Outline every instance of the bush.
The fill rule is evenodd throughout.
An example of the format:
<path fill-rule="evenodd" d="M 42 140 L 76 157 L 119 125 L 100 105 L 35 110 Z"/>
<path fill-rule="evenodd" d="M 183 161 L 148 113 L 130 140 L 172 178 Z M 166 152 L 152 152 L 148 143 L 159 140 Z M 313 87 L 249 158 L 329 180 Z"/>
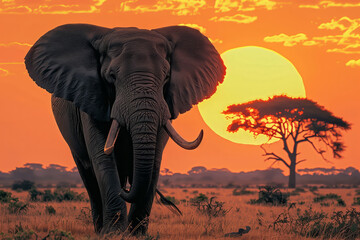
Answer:
<path fill-rule="evenodd" d="M 204 202 L 205 202 L 209 199 L 208 198 L 205 194 L 201 193 L 199 195 L 195 197 L 190 199 L 190 203 L 193 204 Z"/>
<path fill-rule="evenodd" d="M 30 197 L 30 201 L 38 201 L 41 199 L 37 198 L 43 195 L 43 192 L 37 190 L 37 189 L 34 188 L 30 190 L 29 193 Z"/>
<path fill-rule="evenodd" d="M 330 194 L 323 195 L 319 195 L 313 199 L 313 202 L 318 203 L 319 203 L 323 206 L 330 206 L 330 203 L 324 201 L 330 200 L 334 200 L 336 201 L 338 206 L 346 206 L 345 202 L 344 201 L 341 197 L 342 196 L 332 193 L 328 193 Z"/>
<path fill-rule="evenodd" d="M 22 190 L 27 191 L 35 187 L 35 183 L 31 181 L 25 180 L 21 181 L 18 181 L 13 184 L 11 188 L 13 189 L 11 190 Z"/>
<path fill-rule="evenodd" d="M 192 206 L 195 206 L 199 212 L 210 217 L 214 217 L 225 216 L 230 210 L 231 209 L 227 210 L 223 208 L 224 204 L 224 202 L 213 201 L 217 197 L 211 197 L 210 200 L 203 194 L 200 194 L 199 196 L 195 198 L 190 200 Z"/>
<path fill-rule="evenodd" d="M 50 205 L 48 206 L 46 206 L 45 209 L 45 213 L 51 215 L 55 215 L 56 213 L 56 211 L 54 207 Z"/>
<path fill-rule="evenodd" d="M 360 205 L 360 197 L 356 197 L 355 196 L 354 201 L 352 205 L 356 206 L 354 205 Z"/>
<path fill-rule="evenodd" d="M 51 190 L 45 190 L 41 195 L 42 198 L 41 201 L 44 202 L 54 201 L 55 200 L 55 196 L 52 194 Z"/>
<path fill-rule="evenodd" d="M 345 213 L 342 211 L 335 212 L 329 217 L 325 213 L 312 210 L 312 208 L 303 211 L 297 207 L 295 215 L 290 210 L 295 205 L 291 205 L 285 212 L 281 213 L 269 227 L 273 227 L 274 230 L 281 230 L 294 233 L 306 237 L 327 239 L 328 238 L 351 239 L 357 239 L 360 235 L 360 212 L 358 212 L 354 209 L 347 209 Z"/>
<path fill-rule="evenodd" d="M 279 188 L 272 186 L 266 186 L 262 187 L 259 187 L 259 194 L 258 199 L 251 199 L 249 203 L 252 204 L 258 204 L 277 205 L 286 205 L 288 201 L 289 195 L 290 194 L 283 194 Z"/>
<path fill-rule="evenodd" d="M 181 202 L 175 198 L 176 197 L 170 196 L 166 196 L 165 198 L 174 204 L 178 204 Z"/>
<path fill-rule="evenodd" d="M 50 230 L 48 235 L 43 238 L 43 240 L 75 240 L 75 239 L 71 234 L 71 233 L 64 231 L 56 229 L 52 230 Z"/>
<path fill-rule="evenodd" d="M 293 196 L 300 195 L 300 193 L 304 193 L 307 191 L 303 188 L 298 187 L 290 193 L 290 196 Z"/>
<path fill-rule="evenodd" d="M 51 190 L 46 190 L 43 192 L 39 191 L 35 189 L 29 191 L 30 199 L 32 201 L 39 201 L 46 202 L 55 201 L 59 202 L 66 201 L 84 201 L 85 199 L 84 193 L 79 194 L 67 188 L 56 188 L 53 193 Z"/>
<path fill-rule="evenodd" d="M 255 193 L 252 191 L 246 190 L 246 187 L 244 187 L 240 189 L 234 189 L 232 193 L 234 196 L 248 195 L 253 194 Z"/>
<path fill-rule="evenodd" d="M 316 195 L 318 194 L 317 191 L 318 191 L 318 187 L 316 186 L 311 186 L 310 188 L 309 186 L 309 191 Z"/>
<path fill-rule="evenodd" d="M 73 191 L 68 188 L 59 188 L 54 191 L 54 194 L 56 201 L 60 202 L 65 201 L 84 201 L 85 198 L 83 193 L 79 194 Z"/>
<path fill-rule="evenodd" d="M 0 191 L 0 203 L 8 203 L 13 200 L 17 200 L 17 198 L 13 198 L 12 195 L 12 193 L 1 190 Z"/>
<path fill-rule="evenodd" d="M 37 236 L 34 231 L 30 230 L 31 229 L 23 228 L 20 222 L 20 225 L 15 225 L 15 227 L 13 231 L 10 231 L 10 233 L 14 236 L 6 238 L 2 238 L 0 239 L 24 240 L 28 240 L 37 239 Z"/>
<path fill-rule="evenodd" d="M 29 204 L 19 201 L 16 199 L 11 201 L 8 206 L 8 210 L 10 214 L 19 214 L 27 211 L 29 206 Z"/>
<path fill-rule="evenodd" d="M 80 214 L 75 218 L 78 220 L 79 220 L 88 225 L 88 224 L 92 224 L 93 222 L 92 218 L 91 209 L 87 207 L 83 207 L 80 212 Z"/>

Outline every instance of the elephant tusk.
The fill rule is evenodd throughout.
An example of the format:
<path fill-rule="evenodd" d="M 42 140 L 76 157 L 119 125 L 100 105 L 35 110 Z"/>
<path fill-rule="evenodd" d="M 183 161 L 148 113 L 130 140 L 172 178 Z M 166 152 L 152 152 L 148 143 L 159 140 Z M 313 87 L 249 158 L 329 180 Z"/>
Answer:
<path fill-rule="evenodd" d="M 187 141 L 182 138 L 177 132 L 172 125 L 169 119 L 167 121 L 164 127 L 165 131 L 167 132 L 171 139 L 181 147 L 185 149 L 190 150 L 197 148 L 201 142 L 203 137 L 203 130 L 200 131 L 199 135 L 194 141 L 190 142 Z"/>
<path fill-rule="evenodd" d="M 108 155 L 110 155 L 112 152 L 114 148 L 116 140 L 118 136 L 120 130 L 120 126 L 118 122 L 114 119 L 113 119 L 106 142 L 104 148 L 104 153 Z"/>

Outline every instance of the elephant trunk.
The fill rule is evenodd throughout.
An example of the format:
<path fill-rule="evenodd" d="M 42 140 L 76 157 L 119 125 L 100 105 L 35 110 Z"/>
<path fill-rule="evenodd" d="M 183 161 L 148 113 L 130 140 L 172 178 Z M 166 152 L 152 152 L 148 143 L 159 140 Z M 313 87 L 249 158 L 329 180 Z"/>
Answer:
<path fill-rule="evenodd" d="M 134 202 L 139 199 L 143 199 L 149 188 L 151 181 L 153 172 L 155 155 L 156 147 L 156 142 L 159 123 L 159 118 L 155 112 L 151 110 L 147 110 L 141 109 L 132 114 L 131 117 L 135 119 L 129 122 L 135 122 L 130 127 L 130 133 L 132 138 L 133 146 L 133 178 L 131 188 L 129 192 L 123 190 L 120 194 L 123 199 L 128 202 Z"/>

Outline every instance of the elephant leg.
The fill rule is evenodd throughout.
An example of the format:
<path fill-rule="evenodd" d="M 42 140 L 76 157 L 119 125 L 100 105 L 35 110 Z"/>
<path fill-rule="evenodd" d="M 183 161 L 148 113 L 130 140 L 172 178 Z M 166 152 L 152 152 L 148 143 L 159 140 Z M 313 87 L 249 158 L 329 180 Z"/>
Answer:
<path fill-rule="evenodd" d="M 72 155 L 89 196 L 94 227 L 96 232 L 100 233 L 103 224 L 102 207 L 102 202 L 98 185 L 86 148 L 84 137 L 82 131 L 82 127 L 79 110 L 70 102 L 63 99 L 52 96 L 51 100 L 53 113 L 57 124 L 62 135 L 71 150 Z"/>
<path fill-rule="evenodd" d="M 85 168 L 82 163 L 84 161 L 83 158 L 78 157 L 75 153 L 72 153 L 75 162 L 88 194 L 91 206 L 91 210 L 94 227 L 96 234 L 100 234 L 101 231 L 103 226 L 103 216 L 102 203 L 100 191 L 98 185 L 95 174 L 92 168 Z M 89 159 L 86 160 L 89 161 Z"/>
<path fill-rule="evenodd" d="M 105 234 L 110 232 L 123 231 L 127 228 L 127 216 L 126 203 L 119 195 L 121 188 L 120 181 L 115 160 L 113 155 L 106 155 L 104 152 L 104 148 L 107 136 L 110 126 L 111 125 L 99 122 L 92 119 L 85 113 L 81 112 L 82 126 L 83 127 L 84 137 L 88 153 L 92 164 L 99 188 L 101 196 L 103 209 L 103 228 L 100 234 Z"/>
<path fill-rule="evenodd" d="M 156 190 L 160 169 L 163 150 L 167 142 L 169 137 L 165 130 L 161 129 L 158 134 L 156 151 L 152 179 L 147 193 L 145 199 L 141 199 L 135 203 L 131 204 L 130 212 L 128 217 L 130 225 L 130 230 L 133 235 L 142 235 L 146 234 L 148 228 L 149 222 L 149 218 Z"/>

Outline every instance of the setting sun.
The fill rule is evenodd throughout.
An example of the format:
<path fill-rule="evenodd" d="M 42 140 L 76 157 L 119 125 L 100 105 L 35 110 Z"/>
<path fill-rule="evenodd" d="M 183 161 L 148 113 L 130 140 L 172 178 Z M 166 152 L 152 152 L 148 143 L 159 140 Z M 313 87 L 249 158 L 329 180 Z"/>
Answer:
<path fill-rule="evenodd" d="M 272 96 L 284 94 L 291 97 L 306 97 L 303 81 L 300 75 L 294 66 L 288 59 L 273 51 L 265 48 L 252 46 L 238 48 L 232 49 L 223 53 L 221 56 L 227 69 L 226 77 L 223 84 L 219 86 L 217 91 L 211 98 L 204 101 L 199 105 L 199 110 L 206 124 L 217 134 L 224 138 L 236 143 L 258 145 L 267 142 L 268 138 L 261 135 L 256 138 L 250 133 L 240 130 L 235 133 L 230 133 L 226 131 L 227 127 L 232 121 L 228 119 L 222 113 L 229 105 L 242 103 L 257 99 L 266 99 Z"/>

